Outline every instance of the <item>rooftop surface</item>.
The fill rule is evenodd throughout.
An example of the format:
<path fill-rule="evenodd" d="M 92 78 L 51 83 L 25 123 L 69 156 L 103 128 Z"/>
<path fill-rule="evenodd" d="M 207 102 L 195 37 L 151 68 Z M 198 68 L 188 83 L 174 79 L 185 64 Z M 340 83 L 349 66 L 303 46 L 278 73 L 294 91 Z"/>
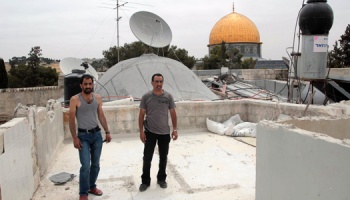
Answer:
<path fill-rule="evenodd" d="M 144 193 L 138 190 L 141 180 L 143 149 L 143 145 L 139 138 L 138 133 L 130 134 L 112 134 L 112 143 L 104 144 L 100 162 L 101 168 L 97 182 L 97 186 L 105 193 L 101 196 L 88 195 L 89 200 L 101 200 L 109 199 L 113 200 L 162 199 L 189 199 L 193 200 L 200 199 L 210 199 L 251 200 L 255 199 L 256 151 L 255 147 L 229 136 L 220 135 L 200 130 L 189 130 L 183 131 L 179 130 L 179 139 L 171 142 L 168 158 L 167 173 L 168 188 L 162 189 L 156 183 L 156 176 L 159 162 L 157 147 L 154 154 L 151 171 L 151 185 Z M 74 200 L 79 199 L 79 171 L 80 165 L 78 152 L 73 146 L 72 139 L 64 141 L 58 154 L 44 177 L 32 200 Z M 62 185 L 55 185 L 48 178 L 61 172 L 65 172 L 77 175 L 74 179 Z"/>

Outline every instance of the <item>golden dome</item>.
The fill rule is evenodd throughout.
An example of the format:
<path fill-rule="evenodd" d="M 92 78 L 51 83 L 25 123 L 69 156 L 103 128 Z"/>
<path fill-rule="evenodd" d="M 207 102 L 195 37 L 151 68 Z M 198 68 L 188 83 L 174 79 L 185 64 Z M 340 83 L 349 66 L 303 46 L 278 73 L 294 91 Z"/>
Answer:
<path fill-rule="evenodd" d="M 211 31 L 209 41 L 209 45 L 214 45 L 222 43 L 223 41 L 226 43 L 260 43 L 260 35 L 258 30 L 254 23 L 250 19 L 243 15 L 238 13 L 232 12 L 219 20 L 214 26 Z"/>

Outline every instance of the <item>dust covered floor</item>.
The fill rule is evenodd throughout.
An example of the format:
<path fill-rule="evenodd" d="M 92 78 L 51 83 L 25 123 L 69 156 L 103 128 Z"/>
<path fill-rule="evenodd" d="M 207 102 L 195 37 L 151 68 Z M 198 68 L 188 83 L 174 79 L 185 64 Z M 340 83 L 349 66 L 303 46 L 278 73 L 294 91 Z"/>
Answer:
<path fill-rule="evenodd" d="M 256 150 L 254 146 L 245 143 L 228 136 L 218 135 L 204 131 L 189 131 L 181 132 L 180 129 L 178 141 L 171 141 L 168 159 L 167 174 L 167 178 L 168 188 L 164 189 L 160 188 L 156 183 L 156 176 L 159 162 L 157 147 L 153 158 L 151 172 L 151 186 L 144 192 L 139 192 L 138 188 L 141 183 L 143 145 L 138 136 L 138 133 L 128 134 L 116 134 L 112 135 L 113 141 L 108 144 L 104 144 L 101 159 L 101 169 L 97 182 L 97 186 L 105 193 L 101 196 L 88 195 L 89 200 L 97 200 L 108 199 L 112 200 L 163 199 L 175 200 L 182 199 L 210 199 L 251 200 L 255 199 Z M 50 169 L 42 179 L 40 186 L 34 195 L 32 200 L 74 200 L 79 199 L 79 171 L 80 165 L 78 151 L 74 148 L 71 140 L 66 140 L 63 145 Z M 77 175 L 74 179 L 62 185 L 54 185 L 49 179 L 49 177 L 60 172 L 65 172 Z"/>

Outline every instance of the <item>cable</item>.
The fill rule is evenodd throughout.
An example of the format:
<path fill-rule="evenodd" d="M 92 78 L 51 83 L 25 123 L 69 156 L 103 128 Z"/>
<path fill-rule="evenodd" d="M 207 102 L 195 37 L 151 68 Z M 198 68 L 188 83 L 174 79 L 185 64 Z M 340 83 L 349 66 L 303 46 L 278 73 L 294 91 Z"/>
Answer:
<path fill-rule="evenodd" d="M 76 55 L 80 53 L 81 52 L 83 48 L 85 48 L 89 41 L 91 41 L 91 40 L 100 29 L 101 28 L 103 24 L 110 12 L 108 13 L 107 14 L 103 20 L 100 24 L 98 28 L 96 30 L 88 40 L 80 49 L 76 54 Z"/>

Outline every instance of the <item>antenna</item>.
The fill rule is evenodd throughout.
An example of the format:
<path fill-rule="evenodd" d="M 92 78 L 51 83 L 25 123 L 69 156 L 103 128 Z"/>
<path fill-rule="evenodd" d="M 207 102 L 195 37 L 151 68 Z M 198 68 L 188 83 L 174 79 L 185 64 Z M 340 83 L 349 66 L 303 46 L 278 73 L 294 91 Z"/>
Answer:
<path fill-rule="evenodd" d="M 119 21 L 120 21 L 122 17 L 119 16 L 119 8 L 126 5 L 127 4 L 134 4 L 146 6 L 151 6 L 149 5 L 144 4 L 129 2 L 121 0 L 116 0 L 116 7 L 112 8 L 117 10 L 117 19 L 116 17 L 117 25 L 117 58 L 118 64 L 120 60 L 119 45 Z M 121 3 L 121 4 L 118 3 L 122 2 Z M 104 7 L 107 8 L 109 7 Z M 152 5 L 151 7 L 153 7 Z"/>
<path fill-rule="evenodd" d="M 98 80 L 98 75 L 95 69 L 89 64 L 80 59 L 76 58 L 68 57 L 61 60 L 59 65 L 62 72 L 65 75 L 71 74 L 73 70 L 83 70 L 87 73 L 91 75 L 96 79 L 94 80 Z"/>
<path fill-rule="evenodd" d="M 123 6 L 129 2 L 125 2 L 119 5 L 119 0 L 117 0 L 116 8 L 117 12 L 117 20 L 116 18 L 117 24 L 117 60 L 119 64 L 119 59 L 120 61 L 119 56 L 119 19 L 120 21 L 121 17 L 119 17 L 119 7 Z"/>
<path fill-rule="evenodd" d="M 129 24 L 131 29 L 133 33 L 140 41 L 149 46 L 157 48 L 161 48 L 169 45 L 172 39 L 172 33 L 170 28 L 166 22 L 160 17 L 150 12 L 140 11 L 135 13 L 131 16 Z"/>

